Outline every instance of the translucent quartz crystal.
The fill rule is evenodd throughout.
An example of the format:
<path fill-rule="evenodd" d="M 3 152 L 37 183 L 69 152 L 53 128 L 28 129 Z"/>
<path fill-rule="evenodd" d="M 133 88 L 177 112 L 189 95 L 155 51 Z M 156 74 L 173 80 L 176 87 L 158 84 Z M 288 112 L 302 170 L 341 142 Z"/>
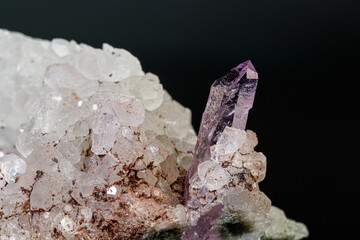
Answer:
<path fill-rule="evenodd" d="M 17 177 L 25 173 L 26 171 L 27 166 L 24 160 L 14 154 L 8 154 L 0 159 L 0 172 L 3 176 L 3 180 L 9 183 L 11 183 L 15 182 L 16 177 Z"/>
<path fill-rule="evenodd" d="M 252 106 L 254 100 L 258 79 L 258 74 L 250 61 L 247 61 L 234 68 L 227 74 L 223 77 L 216 80 L 211 87 L 209 98 L 205 110 L 203 114 L 196 146 L 192 165 L 188 173 L 187 179 L 189 180 L 195 172 L 198 164 L 210 158 L 210 147 L 214 145 L 226 127 L 232 127 L 237 129 L 244 130 L 246 125 L 248 113 Z M 239 145 L 242 142 L 232 141 Z"/>
<path fill-rule="evenodd" d="M 270 200 L 258 189 L 258 183 L 265 178 L 266 160 L 264 154 L 253 151 L 258 142 L 255 133 L 249 130 L 244 131 L 248 111 L 251 107 L 258 76 L 250 61 L 240 65 L 227 75 L 214 83 L 198 139 L 191 125 L 191 112 L 173 99 L 163 88 L 157 76 L 151 73 L 143 73 L 139 60 L 124 49 L 117 49 L 105 43 L 101 49 L 95 49 L 87 45 L 61 39 L 49 41 L 29 38 L 21 34 L 0 29 L 0 239 L 218 239 L 258 239 L 264 235 L 271 236 L 293 236 L 297 239 L 307 234 L 305 226 L 289 222 L 281 213 L 270 210 Z M 251 225 L 240 237 L 229 234 L 226 226 L 229 222 L 243 226 Z M 286 223 L 287 227 L 281 228 L 280 223 Z M 185 185 L 187 195 L 185 204 Z"/>

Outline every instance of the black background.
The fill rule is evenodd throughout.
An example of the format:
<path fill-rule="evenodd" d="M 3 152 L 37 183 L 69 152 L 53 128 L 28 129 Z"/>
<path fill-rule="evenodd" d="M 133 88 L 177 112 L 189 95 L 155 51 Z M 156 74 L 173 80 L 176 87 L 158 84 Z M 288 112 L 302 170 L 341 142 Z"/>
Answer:
<path fill-rule="evenodd" d="M 355 186 L 357 176 L 359 156 L 357 149 L 356 130 L 352 124 L 359 109 L 356 91 L 359 74 L 358 69 L 359 47 L 360 7 L 354 5 L 356 1 L 328 0 L 321 1 L 311 0 L 286 1 L 282 0 L 224 1 L 207 0 L 195 1 L 63 1 L 28 1 L 0 0 L 0 27 L 39 38 L 50 39 L 57 37 L 74 40 L 98 47 L 104 42 L 127 49 L 140 59 L 144 70 L 157 74 L 165 87 L 175 99 L 192 110 L 194 127 L 198 129 L 202 112 L 205 106 L 210 86 L 213 81 L 244 60 L 251 59 L 260 76 L 255 103 L 248 120 L 248 128 L 257 132 L 260 143 L 256 149 L 268 156 L 268 170 L 266 179 L 261 185 L 262 190 L 269 196 L 275 205 L 284 209 L 289 217 L 306 223 L 310 231 L 310 239 L 355 239 L 359 236 L 358 229 L 353 228 L 359 221 L 355 212 L 358 207 L 355 195 L 359 188 Z"/>

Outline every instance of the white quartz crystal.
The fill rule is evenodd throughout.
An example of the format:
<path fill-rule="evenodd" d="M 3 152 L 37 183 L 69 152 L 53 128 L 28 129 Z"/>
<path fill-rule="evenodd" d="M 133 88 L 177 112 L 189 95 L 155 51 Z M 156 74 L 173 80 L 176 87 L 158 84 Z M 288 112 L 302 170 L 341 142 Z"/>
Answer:
<path fill-rule="evenodd" d="M 144 73 L 137 58 L 124 49 L 117 49 L 105 43 L 100 50 L 87 45 L 61 39 L 49 41 L 30 38 L 18 33 L 0 30 L 0 239 L 29 237 L 27 239 L 56 239 L 61 236 L 68 240 L 75 237 L 94 239 L 126 238 L 145 235 L 152 227 L 164 228 L 176 220 L 175 208 L 182 200 L 183 183 L 197 136 L 191 125 L 191 111 L 176 102 L 163 88 L 157 76 L 151 73 Z M 14 228 L 4 227 L 12 221 Z M 185 206 L 181 213 L 186 215 Z"/>
<path fill-rule="evenodd" d="M 27 166 L 25 161 L 21 158 L 14 154 L 8 154 L 0 159 L 0 174 L 2 174 L 5 181 L 9 183 L 13 183 L 17 177 L 25 173 L 26 171 Z"/>
<path fill-rule="evenodd" d="M 224 155 L 233 153 L 240 149 L 244 143 L 246 139 L 246 132 L 243 130 L 235 128 L 230 127 L 226 127 L 218 140 L 214 150 L 215 153 L 216 151 L 216 155 Z"/>

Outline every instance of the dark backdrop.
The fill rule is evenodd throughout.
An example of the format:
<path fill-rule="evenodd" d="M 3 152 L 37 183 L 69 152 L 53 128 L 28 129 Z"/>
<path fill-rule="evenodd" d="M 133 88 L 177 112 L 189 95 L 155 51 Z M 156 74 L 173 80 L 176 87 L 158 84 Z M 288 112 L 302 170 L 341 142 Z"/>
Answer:
<path fill-rule="evenodd" d="M 310 231 L 310 239 L 348 239 L 343 234 L 354 237 L 359 235 L 352 227 L 357 222 L 355 194 L 358 188 L 354 186 L 356 178 L 358 154 L 350 142 L 358 143 L 356 139 L 352 140 L 349 136 L 356 136 L 355 129 L 351 124 L 359 107 L 350 105 L 356 102 L 356 82 L 360 81 L 358 70 L 359 20 L 360 8 L 349 1 L 339 0 L 311 0 L 287 1 L 283 0 L 223 1 L 208 0 L 194 1 L 55 1 L 30 1 L 0 0 L 0 27 L 45 39 L 60 37 L 98 47 L 104 42 L 129 50 L 141 60 L 143 69 L 157 74 L 165 87 L 175 99 L 192 110 L 194 127 L 198 128 L 211 83 L 232 67 L 245 60 L 251 59 L 260 77 L 255 103 L 249 117 L 248 128 L 257 132 L 260 143 L 257 150 L 265 153 L 268 158 L 268 168 L 267 177 L 261 185 L 262 190 L 271 198 L 274 204 L 284 209 L 289 217 L 306 223 Z"/>

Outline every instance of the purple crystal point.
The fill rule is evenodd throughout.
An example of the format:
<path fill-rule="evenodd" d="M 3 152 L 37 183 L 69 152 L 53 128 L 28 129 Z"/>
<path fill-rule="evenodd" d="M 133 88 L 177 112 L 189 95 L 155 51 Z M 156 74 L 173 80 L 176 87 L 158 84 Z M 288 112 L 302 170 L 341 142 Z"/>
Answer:
<path fill-rule="evenodd" d="M 215 144 L 226 126 L 245 130 L 248 115 L 248 111 L 252 108 L 253 103 L 258 80 L 258 75 L 250 60 L 248 60 L 240 64 L 236 67 L 232 69 L 223 77 L 216 80 L 211 87 L 210 93 L 206 107 L 206 108 L 203 114 L 197 141 L 193 158 L 192 164 L 187 174 L 186 181 L 186 185 L 185 200 L 187 201 L 189 197 L 189 181 L 200 163 L 210 159 L 210 147 Z"/>

